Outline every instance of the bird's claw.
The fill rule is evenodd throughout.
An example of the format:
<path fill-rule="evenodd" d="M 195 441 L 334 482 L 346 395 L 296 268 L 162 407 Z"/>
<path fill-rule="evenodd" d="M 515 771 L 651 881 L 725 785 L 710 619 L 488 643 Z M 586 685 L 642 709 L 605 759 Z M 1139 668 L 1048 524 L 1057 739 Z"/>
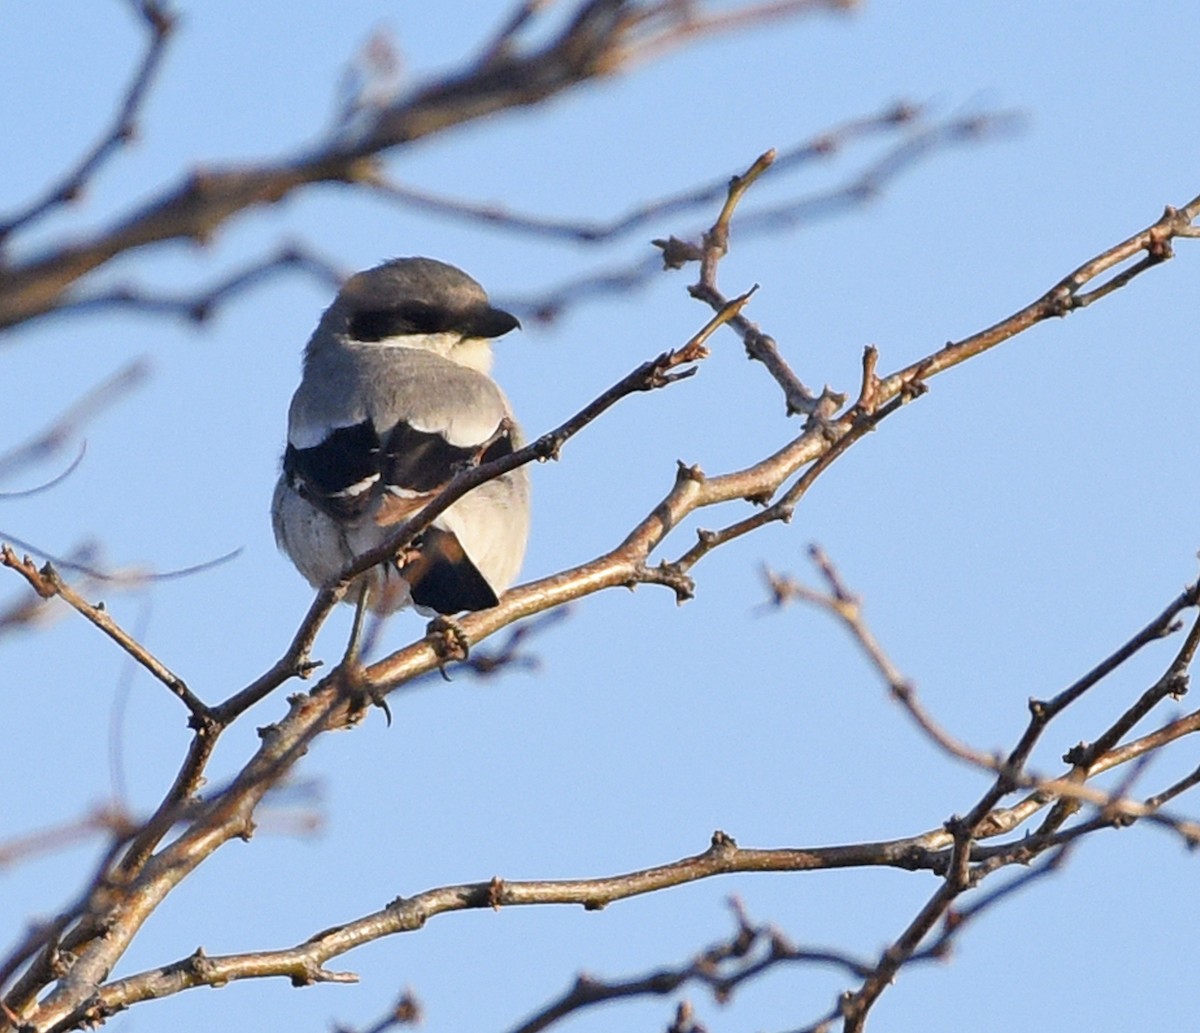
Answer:
<path fill-rule="evenodd" d="M 384 713 L 388 728 L 392 723 L 392 715 L 386 699 L 386 694 L 381 688 L 367 682 L 363 677 L 363 668 L 358 663 L 353 664 L 343 664 L 341 685 L 343 692 L 349 703 L 352 723 L 357 723 L 367 708 L 373 706 L 380 708 Z"/>
<path fill-rule="evenodd" d="M 444 679 L 449 680 L 446 668 L 448 664 L 467 660 L 470 650 L 470 640 L 461 625 L 454 619 L 442 614 L 430 621 L 427 627 L 427 637 L 438 659 L 438 667 Z"/>

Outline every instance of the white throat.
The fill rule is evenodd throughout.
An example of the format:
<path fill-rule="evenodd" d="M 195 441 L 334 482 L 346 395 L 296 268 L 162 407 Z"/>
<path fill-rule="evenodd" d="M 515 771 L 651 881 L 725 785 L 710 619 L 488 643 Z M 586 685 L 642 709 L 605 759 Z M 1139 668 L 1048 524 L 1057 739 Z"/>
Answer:
<path fill-rule="evenodd" d="M 454 332 L 422 335 L 399 335 L 368 342 L 345 338 L 348 345 L 359 348 L 403 348 L 432 352 L 458 364 L 486 375 L 490 373 L 493 363 L 493 357 L 490 340 L 483 338 L 461 338 Z"/>

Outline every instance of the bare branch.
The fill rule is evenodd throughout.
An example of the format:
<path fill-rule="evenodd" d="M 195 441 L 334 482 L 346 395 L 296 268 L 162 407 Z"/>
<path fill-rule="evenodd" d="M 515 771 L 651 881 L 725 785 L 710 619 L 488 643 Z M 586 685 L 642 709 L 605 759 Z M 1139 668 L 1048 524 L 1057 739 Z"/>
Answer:
<path fill-rule="evenodd" d="M 777 606 L 797 598 L 827 610 L 840 619 L 888 687 L 889 692 L 931 742 L 952 757 L 999 776 L 995 785 L 967 819 L 976 836 L 998 834 L 992 812 L 998 799 L 1017 788 L 1034 788 L 1039 806 L 1044 806 L 1052 797 L 1061 797 L 1055 811 L 1069 803 L 1070 807 L 1057 824 L 1082 803 L 1092 803 L 1127 817 L 1153 817 L 1157 807 L 1124 800 L 1125 789 L 1110 794 L 1084 785 L 1087 779 L 1114 766 L 1116 740 L 1111 730 L 1095 744 L 1102 747 L 1066 757 L 1075 765 L 1065 776 L 1053 777 L 1024 771 L 1023 765 L 1032 746 L 1027 747 L 1028 729 L 1019 746 L 1008 754 L 988 753 L 966 745 L 941 727 L 921 704 L 914 684 L 897 669 L 865 622 L 858 597 L 848 589 L 831 561 L 819 547 L 811 546 L 810 554 L 829 587 L 828 594 L 809 589 L 768 569 L 763 572 Z M 1148 643 L 1162 637 L 1182 609 L 1200 606 L 1200 582 L 1196 582 L 1173 600 L 1159 616 L 1099 666 L 1058 697 L 1064 703 L 1058 709 L 1034 702 L 1031 706 L 1038 733 L 1081 693 L 1072 691 L 1079 686 L 1089 687 L 1124 663 Z M 1193 656 L 1195 649 L 1190 637 L 1169 669 L 1175 678 L 1163 677 L 1150 692 L 1162 699 L 1161 684 L 1172 683 L 1180 675 L 1179 658 Z M 1121 755 L 1121 764 L 1144 758 L 1152 741 L 1158 748 L 1168 741 L 1160 736 L 1148 738 L 1141 748 Z M 1188 824 L 1171 820 L 1172 826 L 1188 839 L 1195 834 Z M 1132 727 L 1124 715 L 1116 727 Z M 1051 831 L 1049 818 L 1038 834 Z M 1101 767 L 1100 758 L 1110 761 Z M 1144 703 L 1132 709 L 1143 710 Z"/>
<path fill-rule="evenodd" d="M 677 477 L 675 487 L 615 550 L 571 570 L 510 590 L 498 607 L 467 616 L 459 624 L 473 643 L 512 622 L 597 590 L 636 583 L 650 553 L 683 518 L 697 509 L 736 499 L 760 500 L 771 497 L 782 482 L 803 466 L 823 456 L 842 433 L 852 430 L 862 413 L 854 406 L 831 423 L 821 419 L 785 447 L 745 469 L 713 478 L 690 466 L 686 477 Z M 1030 316 L 1038 302 L 979 335 L 948 346 L 886 378 L 874 377 L 872 354 L 870 375 L 875 411 L 887 405 L 886 414 L 922 394 L 925 380 L 1029 328 L 1046 315 Z M 436 652 L 429 643 L 417 643 L 368 668 L 365 675 L 375 691 L 386 691 L 437 665 Z M 1200 199 L 1155 224 L 1151 228 L 1104 253 L 1081 269 L 1097 268 L 1165 236 L 1177 235 L 1200 206 Z M 469 473 L 467 477 L 508 468 L 506 461 L 520 462 L 514 456 Z"/>
<path fill-rule="evenodd" d="M 696 371 L 693 365 L 709 355 L 705 342 L 721 327 L 735 318 L 751 297 L 748 293 L 731 301 L 683 346 L 666 352 L 642 364 L 603 393 L 564 423 L 526 446 L 492 462 L 466 469 L 454 477 L 444 490 L 379 546 L 359 556 L 343 570 L 336 582 L 323 591 L 341 597 L 354 579 L 380 563 L 389 561 L 457 500 L 478 486 L 530 462 L 557 459 L 564 444 L 622 399 L 636 393 L 657 390 L 689 377 Z"/>
<path fill-rule="evenodd" d="M 572 608 L 565 606 L 516 625 L 498 646 L 492 649 L 472 649 L 468 657 L 455 667 L 456 671 L 462 670 L 482 680 L 491 679 L 509 670 L 516 668 L 534 671 L 541 667 L 541 658 L 524 650 L 527 641 L 570 616 Z M 406 687 L 413 688 L 421 682 L 416 679 Z"/>
<path fill-rule="evenodd" d="M 287 977 L 298 983 L 353 980 L 349 973 L 332 973 L 324 967 L 330 960 L 354 948 L 386 936 L 415 931 L 436 915 L 464 910 L 555 904 L 582 905 L 589 910 L 599 910 L 613 901 L 729 872 L 800 871 L 815 867 L 839 867 L 866 862 L 911 868 L 915 856 L 879 844 L 800 850 L 760 850 L 741 848 L 725 833 L 716 832 L 706 852 L 654 868 L 598 879 L 511 882 L 496 878 L 484 882 L 447 886 L 393 901 L 385 909 L 323 931 L 290 949 L 187 959 L 102 985 L 86 1013 L 97 1021 L 139 1001 L 172 995 L 188 988 L 250 978 Z M 859 961 L 828 950 L 783 950 L 779 944 L 780 959 L 839 965 L 858 973 Z"/>
<path fill-rule="evenodd" d="M 1112 793 L 1092 788 L 1084 783 L 1097 772 L 1097 754 L 1087 751 L 1065 778 L 1049 778 L 1023 770 L 1034 741 L 1050 721 L 1098 681 L 1124 663 L 1142 647 L 1177 627 L 1176 616 L 1183 608 L 1200 606 L 1200 581 L 1187 588 L 1160 615 L 1107 660 L 1047 704 L 1031 703 L 1031 724 L 1017 746 L 1008 755 L 984 753 L 957 740 L 937 724 L 919 702 L 913 683 L 898 671 L 864 621 L 860 604 L 823 551 L 814 546 L 809 552 L 827 584 L 827 592 L 814 591 L 769 571 L 764 572 L 776 606 L 798 598 L 826 609 L 842 621 L 897 700 L 927 737 L 949 755 L 997 775 L 996 780 L 964 818 L 953 818 L 945 824 L 951 851 L 945 879 L 855 992 L 842 999 L 846 1031 L 862 1030 L 868 1011 L 903 966 L 913 961 L 943 956 L 962 923 L 1037 879 L 1059 870 L 1068 845 L 1100 829 L 1147 819 L 1173 830 L 1190 846 L 1200 843 L 1200 823 L 1161 814 L 1161 804 L 1200 782 L 1200 772 L 1184 779 L 1143 803 L 1127 797 L 1140 768 L 1137 764 Z M 955 900 L 1003 865 L 1028 862 L 1046 850 L 1057 850 L 1049 862 L 976 901 L 972 909 L 955 910 Z M 1016 844 L 978 851 L 974 840 L 1012 829 L 1012 813 L 1020 809 L 1022 821 L 1055 799 L 1057 803 L 1038 831 Z M 1159 685 L 1175 684 L 1197 649 L 1191 634 Z M 1098 817 L 1056 836 L 1063 821 L 1086 802 L 1099 807 Z M 994 808 L 1004 795 L 1022 787 L 1035 790 L 1022 806 L 1003 815 Z M 1150 754 L 1144 749 L 1124 755 L 1123 759 L 1144 761 Z M 921 949 L 938 922 L 944 922 L 941 935 Z M 1104 741 L 1113 746 L 1116 740 L 1111 734 Z M 1117 726 L 1128 727 L 1127 715 Z"/>
<path fill-rule="evenodd" d="M 1097 829 L 1133 819 L 1161 819 L 1158 808 L 1065 779 L 1037 780 L 1022 769 L 1028 754 L 1020 743 L 1003 762 L 988 759 L 995 781 L 967 815 L 929 833 L 901 841 L 799 850 L 745 850 L 721 833 L 701 856 L 605 879 L 506 883 L 501 879 L 431 890 L 320 934 L 288 950 L 210 958 L 198 954 L 178 963 L 106 984 L 109 975 L 146 919 L 179 882 L 230 839 L 250 836 L 259 804 L 324 732 L 354 723 L 354 709 L 337 671 L 306 694 L 292 695 L 286 717 L 262 729 L 259 750 L 224 788 L 198 803 L 194 798 L 215 740 L 227 722 L 290 676 L 306 672 L 312 637 L 338 595 L 341 585 L 320 592 L 286 656 L 260 680 L 211 710 L 192 712 L 197 735 L 170 791 L 118 864 L 115 852 L 76 912 L 35 943 L 37 953 L 5 998 L 10 1015 L 39 1030 L 56 1030 L 102 1018 L 137 1000 L 240 978 L 283 975 L 298 981 L 345 981 L 352 976 L 325 968 L 329 959 L 370 940 L 419 927 L 434 914 L 470 908 L 559 903 L 596 908 L 617 899 L 731 871 L 791 871 L 860 865 L 926 868 L 942 877 L 938 889 L 843 1006 L 847 1027 L 856 1029 L 899 967 L 913 959 L 962 894 L 1000 865 L 1022 862 Z M 764 501 L 808 465 L 781 503 L 797 497 L 843 444 L 921 392 L 925 379 L 984 349 L 977 343 L 975 352 L 942 350 L 886 379 L 875 378 L 873 356 L 864 357 L 863 386 L 857 403 L 838 418 L 820 404 L 838 397 L 825 391 L 801 436 L 747 468 L 712 477 L 683 463 L 669 492 L 616 548 L 582 565 L 508 592 L 496 607 L 468 615 L 459 623 L 469 642 L 478 642 L 516 621 L 607 587 L 655 580 L 679 590 L 690 585 L 680 567 L 650 565 L 650 556 L 686 516 L 704 507 L 737 500 Z M 738 315 L 746 295 L 726 305 L 686 346 L 644 365 L 525 453 L 466 471 L 453 484 L 459 495 L 521 462 L 552 457 L 570 436 L 631 391 L 653 389 L 686 375 L 679 369 L 704 357 L 706 337 Z M 996 802 L 1023 784 L 1048 801 L 1067 795 L 1100 808 L 1099 819 L 982 856 L 977 840 L 992 833 Z M 361 675 L 363 683 L 381 695 L 438 666 L 442 658 L 428 637 L 370 666 Z M 1124 247 L 1127 257 L 1187 232 L 1191 222 L 1176 214 L 1080 269 L 1098 268 Z M 1147 740 L 1142 752 L 1196 730 L 1196 718 L 1174 722 Z M 13 558 L 12 562 L 38 591 L 57 592 L 48 574 Z M 1096 758 L 1096 766 L 1117 764 L 1138 755 L 1125 747 Z M 343 572 L 343 581 L 388 558 L 385 554 L 368 556 Z M 1010 337 L 1032 323 L 1019 312 L 1003 332 Z M 847 605 L 849 591 L 834 577 L 830 596 Z M 30 954 L 6 970 L 12 975 Z M 1170 825 L 1184 835 L 1186 824 Z M 434 506 L 451 504 L 444 495 Z"/>

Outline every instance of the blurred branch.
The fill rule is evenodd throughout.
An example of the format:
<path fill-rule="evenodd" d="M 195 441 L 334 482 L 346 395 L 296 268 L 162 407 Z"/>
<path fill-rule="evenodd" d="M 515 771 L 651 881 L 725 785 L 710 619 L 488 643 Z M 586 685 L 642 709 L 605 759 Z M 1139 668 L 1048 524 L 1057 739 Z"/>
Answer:
<path fill-rule="evenodd" d="M 871 858 L 876 861 L 888 851 L 883 843 L 808 850 L 758 850 L 741 848 L 723 832 L 716 832 L 706 852 L 654 868 L 609 877 L 577 880 L 507 881 L 496 877 L 488 881 L 443 887 L 396 900 L 380 911 L 319 932 L 293 948 L 220 956 L 193 956 L 100 986 L 86 1013 L 95 1021 L 140 1001 L 164 997 L 200 985 L 221 985 L 237 979 L 287 977 L 298 985 L 320 982 L 353 982 L 358 978 L 353 973 L 326 969 L 326 963 L 354 948 L 383 937 L 418 930 L 434 915 L 465 910 L 552 904 L 582 905 L 589 910 L 599 910 L 613 901 L 729 872 L 796 871 L 843 866 Z M 835 951 L 795 950 L 780 959 L 839 965 L 859 973 L 860 963 Z M 890 866 L 911 868 L 913 859 L 898 853 L 890 859 Z"/>
<path fill-rule="evenodd" d="M 118 837 L 127 835 L 132 827 L 132 820 L 124 811 L 108 807 L 100 807 L 79 818 L 4 841 L 0 842 L 0 870 L 39 855 L 57 851 L 93 836 L 98 832 L 109 832 Z"/>
<path fill-rule="evenodd" d="M 80 442 L 76 453 L 64 470 L 49 479 L 31 488 L 10 492 L 0 492 L 0 501 L 32 497 L 48 491 L 63 483 L 80 466 L 87 452 L 87 444 L 86 439 Z"/>
<path fill-rule="evenodd" d="M 37 577 L 42 588 L 48 588 L 28 554 L 39 556 L 57 569 L 75 572 L 81 576 L 72 589 L 77 593 L 91 592 L 102 588 L 106 590 L 135 591 L 153 583 L 191 576 L 236 558 L 241 553 L 238 549 L 209 561 L 170 571 L 156 572 L 137 567 L 102 569 L 99 563 L 100 549 L 94 541 L 86 541 L 64 556 L 58 556 L 0 530 L 0 564 L 25 576 L 27 570 Z M 52 613 L 66 613 L 66 607 L 58 608 L 53 604 L 57 594 L 41 595 L 27 575 L 25 580 L 35 591 L 0 610 L 0 633 L 45 621 Z M 18 562 L 13 547 L 23 550 L 24 557 Z M 44 488 L 62 479 L 61 475 Z"/>
<path fill-rule="evenodd" d="M 739 219 L 740 232 L 748 234 L 789 231 L 798 225 L 840 213 L 855 205 L 877 200 L 892 182 L 938 152 L 952 147 L 1000 137 L 1019 128 L 1024 120 L 1021 112 L 1009 110 L 962 115 L 929 124 L 919 124 L 902 140 L 846 183 L 824 192 L 754 209 Z"/>
<path fill-rule="evenodd" d="M 54 617 L 64 615 L 69 609 L 65 606 L 56 606 L 53 598 L 48 598 L 31 589 L 27 581 L 27 588 L 15 599 L 0 611 L 0 633 L 25 629 L 37 625 L 47 623 Z M 78 562 L 83 565 L 91 565 L 98 551 L 95 543 L 87 542 L 71 551 L 72 562 Z M 12 549 L 6 542 L 0 545 L 0 565 L 20 571 L 19 567 L 29 563 L 29 559 L 26 555 L 18 566 L 14 553 L 11 563 L 7 561 L 3 549 Z M 91 588 L 95 580 L 85 576 L 80 583 Z"/>
<path fill-rule="evenodd" d="M 207 321 L 220 305 L 280 275 L 298 270 L 306 273 L 318 282 L 337 291 L 346 278 L 346 273 L 331 260 L 320 255 L 306 245 L 288 244 L 224 277 L 211 286 L 192 293 L 165 294 L 131 285 L 123 285 L 107 290 L 84 294 L 60 304 L 49 315 L 91 315 L 97 312 L 116 309 L 156 315 L 174 316 L 198 324 Z"/>
<path fill-rule="evenodd" d="M 149 374 L 149 363 L 143 358 L 135 360 L 89 390 L 55 419 L 51 425 L 27 442 L 0 454 L 0 478 L 8 477 L 22 468 L 53 457 L 81 432 L 83 425 L 142 383 Z M 51 484 L 57 483 L 74 469 L 82 455 L 79 456 L 65 473 L 54 479 Z M 46 486 L 42 486 L 35 490 L 44 490 Z"/>
<path fill-rule="evenodd" d="M 490 41 L 483 47 L 477 60 L 480 67 L 500 63 L 511 58 L 513 50 L 519 43 L 520 34 L 525 28 L 544 9 L 552 5 L 555 0 L 521 0 L 514 7 Z"/>
<path fill-rule="evenodd" d="M 917 129 L 864 170 L 833 189 L 749 210 L 739 216 L 739 233 L 746 238 L 793 230 L 799 225 L 840 214 L 879 199 L 894 181 L 921 161 L 950 146 L 977 141 L 1009 131 L 1021 123 L 1016 112 L 995 112 L 958 117 Z M 592 298 L 635 290 L 660 274 L 663 268 L 676 268 L 697 257 L 701 245 L 690 242 L 699 232 L 655 242 L 663 253 L 660 258 L 648 257 L 587 274 L 531 296 L 502 298 L 504 305 L 521 316 L 550 322 L 568 308 Z M 826 133 L 775 158 L 776 170 L 827 152 Z M 542 230 L 535 229 L 538 220 L 519 216 L 515 222 L 497 219 L 497 225 L 529 232 L 559 233 L 548 220 Z M 691 207 L 691 198 L 706 194 L 710 187 L 698 187 L 693 194 L 667 199 L 662 203 L 685 210 Z M 906 125 L 911 108 L 903 104 L 890 112 L 895 125 Z M 564 234 L 582 239 L 590 226 L 563 222 Z M 625 217 L 634 228 L 642 219 L 636 211 Z M 887 112 L 877 117 L 879 130 L 889 125 Z M 654 217 L 656 202 L 649 202 L 647 219 Z M 874 126 L 869 118 L 856 125 Z M 615 222 L 617 234 L 625 229 Z M 603 223 L 589 229 L 605 228 Z"/>
<path fill-rule="evenodd" d="M 358 1030 L 338 1024 L 334 1028 L 334 1033 L 384 1033 L 388 1030 L 407 1025 L 419 1025 L 422 1020 L 422 1007 L 411 991 L 406 990 L 388 1012 L 377 1022 L 362 1030 Z"/>
<path fill-rule="evenodd" d="M 393 103 L 377 107 L 352 127 L 293 157 L 253 164 L 199 169 L 96 234 L 56 244 L 26 260 L 6 264 L 0 283 L 0 330 L 43 315 L 74 299 L 67 294 L 83 279 L 121 254 L 173 240 L 208 241 L 226 221 L 258 205 L 275 203 L 313 183 L 361 183 L 375 178 L 378 156 L 444 130 L 503 111 L 535 105 L 590 80 L 620 72 L 636 58 L 680 45 L 720 27 L 740 28 L 776 17 L 783 11 L 778 4 L 747 4 L 736 19 L 723 15 L 710 20 L 699 3 L 689 4 L 685 13 L 676 0 L 580 0 L 563 29 L 541 43 L 527 43 L 538 21 L 538 5 L 520 7 L 499 41 L 464 70 L 416 87 Z M 161 14 L 163 9 L 146 2 L 142 10 Z M 796 12 L 815 5 L 791 5 Z"/>
<path fill-rule="evenodd" d="M 92 828 L 109 831 L 109 842 L 85 883 L 85 889 L 51 921 L 32 924 L 23 938 L 0 959 L 0 988 L 6 987 L 23 966 L 27 966 L 0 1002 L 0 1026 L 16 1021 L 10 1002 L 59 977 L 70 962 L 70 943 L 77 947 L 104 933 L 103 924 L 97 921 L 103 904 L 111 901 L 113 894 L 118 892 L 119 876 L 114 866 L 121 852 L 135 835 L 139 826 L 126 812 L 117 807 L 101 808 L 83 821 L 47 830 L 13 841 L 12 859 L 19 860 L 43 850 L 58 849 L 72 841 L 77 826 L 81 834 Z M 309 813 L 300 825 L 293 819 L 289 825 L 303 833 L 310 832 L 319 819 Z M 189 806 L 176 807 L 173 820 L 182 821 L 188 817 Z M 72 942 L 68 938 L 73 930 L 77 934 Z M 275 813 L 268 813 L 268 819 L 276 817 Z"/>
<path fill-rule="evenodd" d="M 63 934 L 69 927 L 85 918 L 90 904 L 97 899 L 97 887 L 102 885 L 113 861 L 124 844 L 127 829 L 114 825 L 110 830 L 110 841 L 86 882 L 84 891 L 51 920 L 32 924 L 21 939 L 0 960 L 0 988 L 6 987 L 23 966 L 27 966 L 0 1004 L 0 1028 L 11 1028 L 14 1023 L 13 1008 L 6 1002 L 14 996 L 20 997 L 33 988 L 51 982 L 62 969 L 63 959 L 60 950 Z"/>
<path fill-rule="evenodd" d="M 218 557 L 185 567 L 162 572 L 156 572 L 137 567 L 119 568 L 104 570 L 91 561 L 97 551 L 93 545 L 76 551 L 75 558 L 58 556 L 10 534 L 0 531 L 0 551 L 6 550 L 11 551 L 12 546 L 42 558 L 55 567 L 77 572 L 94 581 L 126 589 L 143 587 L 147 583 L 172 580 L 193 576 L 235 559 L 243 551 L 240 547 Z M 21 572 L 20 566 L 32 566 L 27 555 L 20 565 L 6 561 L 2 565 Z"/>
<path fill-rule="evenodd" d="M 627 235 L 655 221 L 693 211 L 722 200 L 728 191 L 729 174 L 638 205 L 608 220 L 570 220 L 513 211 L 504 206 L 450 198 L 390 180 L 381 169 L 363 182 L 373 193 L 434 216 L 455 218 L 517 233 L 589 244 L 601 243 Z M 918 105 L 902 103 L 892 105 L 880 112 L 837 125 L 808 140 L 780 151 L 768 173 L 774 177 L 815 161 L 832 158 L 851 144 L 921 124 L 926 112 Z"/>
<path fill-rule="evenodd" d="M 659 56 L 665 51 L 704 36 L 719 35 L 803 14 L 850 11 L 859 6 L 858 0 L 766 0 L 743 8 L 709 13 L 703 10 L 703 5 L 689 0 L 648 5 L 638 16 L 645 24 L 658 27 L 646 32 L 630 51 L 627 58 L 630 62 L 641 61 Z"/>

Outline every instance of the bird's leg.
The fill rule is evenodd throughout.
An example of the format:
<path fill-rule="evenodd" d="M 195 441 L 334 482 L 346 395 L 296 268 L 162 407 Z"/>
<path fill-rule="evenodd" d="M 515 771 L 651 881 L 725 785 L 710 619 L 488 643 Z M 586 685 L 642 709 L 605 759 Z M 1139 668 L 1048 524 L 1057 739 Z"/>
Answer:
<path fill-rule="evenodd" d="M 370 703 L 382 709 L 389 727 L 392 722 L 392 716 L 384 695 L 372 686 L 366 685 L 362 676 L 362 667 L 360 650 L 370 587 L 369 580 L 364 576 L 360 581 L 350 639 L 341 664 L 343 675 L 343 684 L 355 700 L 359 709 Z"/>
<path fill-rule="evenodd" d="M 369 591 L 369 581 L 365 578 L 361 578 L 356 602 L 351 634 L 343 660 L 343 666 L 356 668 L 361 666 L 359 654 Z"/>

